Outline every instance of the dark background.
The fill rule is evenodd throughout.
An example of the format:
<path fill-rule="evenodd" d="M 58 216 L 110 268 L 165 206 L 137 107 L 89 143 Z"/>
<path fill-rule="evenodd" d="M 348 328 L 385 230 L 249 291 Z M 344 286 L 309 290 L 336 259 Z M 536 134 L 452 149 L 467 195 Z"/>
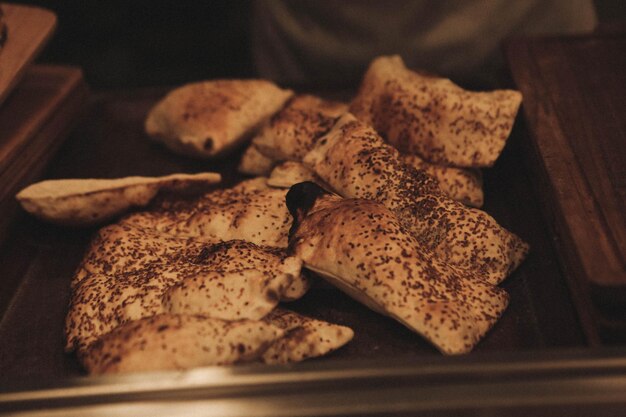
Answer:
<path fill-rule="evenodd" d="M 237 78 L 254 76 L 255 72 L 251 54 L 250 38 L 251 0 L 164 1 L 133 0 L 127 1 L 107 1 L 87 0 L 51 1 L 40 0 L 20 2 L 45 7 L 55 12 L 58 17 L 58 26 L 55 36 L 41 56 L 39 62 L 71 64 L 82 67 L 88 82 L 94 90 L 115 89 L 160 85 L 175 85 L 195 80 L 225 77 Z M 626 17 L 626 2 L 622 0 L 595 0 L 596 6 L 601 27 L 622 27 Z"/>

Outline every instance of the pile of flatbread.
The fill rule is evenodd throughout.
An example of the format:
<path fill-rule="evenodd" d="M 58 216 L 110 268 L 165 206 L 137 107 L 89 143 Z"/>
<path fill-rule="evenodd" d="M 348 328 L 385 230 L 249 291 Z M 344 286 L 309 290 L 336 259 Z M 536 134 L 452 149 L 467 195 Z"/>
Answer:
<path fill-rule="evenodd" d="M 96 234 L 73 278 L 71 300 L 66 322 L 67 351 L 74 351 L 89 373 L 125 372 L 253 362 L 286 363 L 324 355 L 348 343 L 354 335 L 350 328 L 290 312 L 288 304 L 306 295 L 312 278 L 320 277 L 372 309 L 393 319 L 419 334 L 444 354 L 468 353 L 494 325 L 508 304 L 508 294 L 497 285 L 522 263 L 529 246 L 479 208 L 483 203 L 482 180 L 479 169 L 493 164 L 505 145 L 522 98 L 516 91 L 469 92 L 446 80 L 408 70 L 398 56 L 374 59 L 355 98 L 348 105 L 286 90 L 264 80 L 220 80 L 191 84 L 172 91 L 152 108 L 146 120 L 146 133 L 175 152 L 212 160 L 248 142 L 239 162 L 240 173 L 254 176 L 232 187 L 206 190 L 192 197 L 176 198 L 171 194 L 197 181 L 213 184 L 220 180 L 216 174 L 123 179 L 111 184 L 88 180 L 31 186 L 17 196 L 28 211 L 52 222 L 79 225 L 107 222 Z M 163 188 L 169 191 L 167 198 L 158 193 Z"/>

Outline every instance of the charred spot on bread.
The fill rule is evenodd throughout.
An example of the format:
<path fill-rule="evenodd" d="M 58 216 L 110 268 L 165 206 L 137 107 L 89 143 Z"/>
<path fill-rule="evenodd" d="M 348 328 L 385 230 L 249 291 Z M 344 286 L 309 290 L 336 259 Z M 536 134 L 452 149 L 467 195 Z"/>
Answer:
<path fill-rule="evenodd" d="M 295 233 L 300 223 L 314 205 L 319 198 L 330 193 L 315 183 L 310 181 L 306 181 L 293 185 L 286 194 L 286 205 L 293 219 L 292 225 L 289 231 L 289 240 L 291 240 L 291 236 Z"/>

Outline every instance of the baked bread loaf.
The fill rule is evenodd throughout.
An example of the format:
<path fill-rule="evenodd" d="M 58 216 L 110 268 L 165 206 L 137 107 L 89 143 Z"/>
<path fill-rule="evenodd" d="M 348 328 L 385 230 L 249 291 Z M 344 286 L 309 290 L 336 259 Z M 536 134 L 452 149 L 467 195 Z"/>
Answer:
<path fill-rule="evenodd" d="M 209 158 L 225 154 L 244 142 L 270 117 L 281 109 L 286 101 L 293 95 L 292 91 L 281 89 L 269 81 L 261 80 L 215 80 L 189 84 L 173 90 L 152 108 L 145 122 L 146 133 L 152 138 L 163 143 L 172 151 L 194 157 Z"/>
<path fill-rule="evenodd" d="M 304 261 L 305 267 L 314 271 L 346 293 L 374 310 L 393 318 L 424 337 L 445 354 L 456 354 L 469 352 L 494 324 L 507 306 L 508 296 L 505 291 L 484 281 L 481 276 L 463 271 L 444 262 L 422 247 L 417 239 L 407 232 L 393 213 L 382 204 L 371 200 L 345 199 L 325 193 L 320 187 L 312 183 L 301 183 L 292 187 L 287 197 L 287 205 L 297 221 L 290 239 L 290 250 Z"/>
<path fill-rule="evenodd" d="M 15 196 L 25 210 L 41 219 L 55 223 L 67 225 L 89 225 L 101 223 L 123 213 L 132 207 L 139 207 L 146 206 L 160 190 L 210 186 L 221 181 L 220 173 L 203 173 L 199 174 L 175 174 L 162 177 L 129 177 L 117 179 L 67 179 L 42 181 L 31 185 L 22 190 Z"/>
<path fill-rule="evenodd" d="M 438 181 L 441 191 L 449 197 L 466 205 L 478 208 L 482 207 L 484 200 L 484 196 L 482 186 L 482 175 L 480 169 L 460 168 L 441 165 L 428 162 L 416 155 L 409 154 L 405 154 L 401 156 L 403 162 L 420 170 L 423 170 Z"/>
<path fill-rule="evenodd" d="M 103 334 L 124 323 L 161 313 L 201 314 L 227 320 L 260 319 L 272 310 L 280 300 L 293 300 L 302 296 L 309 288 L 308 280 L 300 273 L 301 261 L 275 248 L 263 248 L 246 241 L 233 241 L 212 245 L 201 244 L 192 240 L 178 239 L 124 226 L 111 226 L 102 231 L 96 238 L 77 273 L 81 278 L 75 280 L 66 322 L 67 350 L 82 350 Z"/>
<path fill-rule="evenodd" d="M 4 17 L 4 13 L 1 6 L 0 7 L 0 50 L 1 50 L 5 43 L 8 37 L 8 30 Z"/>
<path fill-rule="evenodd" d="M 462 269 L 475 272 L 489 282 L 495 284 L 499 283 L 521 263 L 528 251 L 528 245 L 515 235 L 502 227 L 487 213 L 464 205 L 445 196 L 441 191 L 436 181 L 425 173 L 403 163 L 398 152 L 389 145 L 369 126 L 357 120 L 349 113 L 342 117 L 328 134 L 318 140 L 315 146 L 305 157 L 303 162 L 334 190 L 344 197 L 369 199 L 380 202 L 393 211 L 405 227 L 416 239 L 421 248 L 431 251 L 442 261 Z"/>
<path fill-rule="evenodd" d="M 254 144 L 250 144 L 245 150 L 242 155 L 238 167 L 238 172 L 246 175 L 263 176 L 267 176 L 271 171 L 276 162 L 272 159 L 262 154 Z"/>
<path fill-rule="evenodd" d="M 182 370 L 202 366 L 225 365 L 257 360 L 267 347 L 282 335 L 284 331 L 275 326 L 264 322 L 247 320 L 227 321 L 196 315 L 183 315 L 161 314 L 124 324 L 106 334 L 78 356 L 87 371 L 92 374 L 104 374 L 164 370 Z"/>
<path fill-rule="evenodd" d="M 153 264 L 162 262 L 173 264 L 181 262 L 191 262 L 198 257 L 207 246 L 207 243 L 196 241 L 190 238 L 181 238 L 161 233 L 151 229 L 137 227 L 123 223 L 116 223 L 101 228 L 92 239 L 78 268 L 73 277 L 71 285 L 73 289 L 85 278 L 90 275 L 115 275 L 121 273 L 128 273 L 141 271 Z"/>
<path fill-rule="evenodd" d="M 284 335 L 273 342 L 263 354 L 261 359 L 267 364 L 282 364 L 302 361 L 306 359 L 322 356 L 338 349 L 348 343 L 354 337 L 354 332 L 348 327 L 330 323 L 305 316 L 277 307 L 262 320 L 267 323 L 275 326 L 285 331 Z"/>
<path fill-rule="evenodd" d="M 309 181 L 315 182 L 316 178 L 314 173 L 300 162 L 290 161 L 286 161 L 281 163 L 280 163 L 273 168 L 270 175 L 267 180 L 267 184 L 272 187 L 281 188 L 288 188 L 295 184 L 302 182 Z"/>
<path fill-rule="evenodd" d="M 253 138 L 252 143 L 261 153 L 275 161 L 283 161 L 287 160 L 300 161 L 313 145 L 317 139 L 328 131 L 339 117 L 347 111 L 347 104 L 326 100 L 310 95 L 297 95 L 288 102 L 284 109 L 271 118 L 270 122 L 264 126 L 257 136 Z"/>
<path fill-rule="evenodd" d="M 429 162 L 462 167 L 484 167 L 493 165 L 500 154 L 511 131 L 522 97 L 517 90 L 497 90 L 489 92 L 472 92 L 463 89 L 447 79 L 417 73 L 406 68 L 400 56 L 377 57 L 370 65 L 362 81 L 359 91 L 350 106 L 350 111 L 359 119 L 371 125 L 390 143 L 402 152 L 417 154 Z"/>

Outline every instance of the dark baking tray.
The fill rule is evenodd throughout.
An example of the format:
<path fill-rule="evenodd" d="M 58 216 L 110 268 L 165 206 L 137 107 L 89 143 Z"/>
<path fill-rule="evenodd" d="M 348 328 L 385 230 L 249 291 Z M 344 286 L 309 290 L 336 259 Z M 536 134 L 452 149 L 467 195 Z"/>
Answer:
<path fill-rule="evenodd" d="M 32 376 L 44 376 L 58 378 L 81 375 L 74 357 L 63 354 L 63 323 L 69 296 L 69 280 L 94 229 L 71 229 L 51 226 L 23 214 L 15 225 L 0 255 L 1 274 L 0 309 L 0 376 L 5 381 Z M 511 295 L 511 303 L 503 317 L 477 348 L 476 352 L 491 352 L 583 346 L 597 342 L 585 338 L 571 301 L 535 198 L 533 186 L 528 180 L 520 156 L 520 142 L 525 140 L 518 127 L 495 167 L 485 171 L 486 210 L 504 226 L 517 233 L 531 244 L 532 251 L 523 265 L 502 284 Z M 128 94 L 109 94 L 95 98 L 87 116 L 63 146 L 46 173 L 45 178 L 111 178 L 130 175 L 160 175 L 179 172 L 218 171 L 223 173 L 226 186 L 242 178 L 235 172 L 239 153 L 218 161 L 197 161 L 177 156 L 147 139 L 142 128 L 147 110 L 166 90 L 149 90 Z M 372 312 L 333 288 L 322 283 L 317 285 L 302 299 L 288 305 L 297 311 L 352 327 L 357 335 L 350 344 L 321 361 L 397 358 L 412 358 L 440 354 L 420 337 L 396 322 Z"/>

